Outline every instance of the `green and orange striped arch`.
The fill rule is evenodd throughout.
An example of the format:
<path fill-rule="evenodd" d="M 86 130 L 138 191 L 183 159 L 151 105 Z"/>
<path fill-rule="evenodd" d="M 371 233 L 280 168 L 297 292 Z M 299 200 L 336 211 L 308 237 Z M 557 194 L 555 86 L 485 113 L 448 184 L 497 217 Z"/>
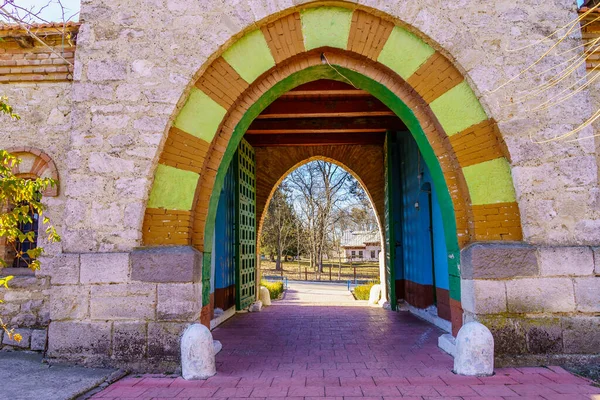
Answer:
<path fill-rule="evenodd" d="M 453 230 L 450 234 L 455 244 L 449 248 L 458 256 L 458 248 L 471 241 L 523 239 L 520 220 L 507 152 L 495 122 L 490 119 L 462 74 L 447 58 L 407 28 L 366 8 L 357 8 L 356 4 L 340 3 L 339 7 L 311 5 L 307 8 L 291 10 L 287 15 L 259 24 L 260 28 L 248 31 L 205 67 L 176 115 L 159 158 L 143 224 L 143 245 L 192 245 L 205 253 L 205 259 L 210 260 L 214 214 L 222 182 L 218 176 L 224 174 L 237 144 L 254 118 L 281 94 L 303 83 L 318 79 L 340 79 L 329 66 L 321 64 L 320 53 L 326 52 L 329 62 L 350 77 L 358 87 L 369 91 L 392 109 L 411 129 L 431 170 L 439 172 L 437 180 L 447 195 Z"/>

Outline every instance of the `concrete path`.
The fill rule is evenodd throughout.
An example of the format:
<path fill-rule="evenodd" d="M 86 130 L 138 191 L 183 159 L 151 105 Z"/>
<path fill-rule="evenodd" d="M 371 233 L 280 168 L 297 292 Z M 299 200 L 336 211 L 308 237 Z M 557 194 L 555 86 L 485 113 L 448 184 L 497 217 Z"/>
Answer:
<path fill-rule="evenodd" d="M 312 284 L 293 284 L 294 293 L 279 304 L 264 309 L 259 313 L 238 314 L 213 331 L 214 337 L 222 342 L 224 348 L 217 356 L 217 375 L 205 381 L 185 381 L 180 378 L 151 375 L 125 378 L 92 397 L 96 399 L 232 399 L 264 400 L 271 399 L 316 400 L 325 398 L 339 400 L 452 399 L 521 399 L 572 400 L 600 398 L 600 389 L 558 367 L 497 369 L 495 376 L 478 378 L 458 376 L 452 373 L 452 358 L 437 348 L 437 338 L 443 331 L 405 312 L 397 313 L 377 308 L 338 305 L 347 296 L 337 289 L 332 293 L 324 293 L 324 287 Z M 328 302 L 329 306 L 315 305 Z"/>
<path fill-rule="evenodd" d="M 38 399 L 67 400 L 88 391 L 104 381 L 115 370 L 62 366 L 50 366 L 41 362 L 42 358 L 41 354 L 14 351 L 16 352 L 0 352 L 0 398 L 14 400 L 31 400 Z"/>
<path fill-rule="evenodd" d="M 320 306 L 363 306 L 367 305 L 367 301 L 356 301 L 351 293 L 348 291 L 347 284 L 343 283 L 317 282 L 288 281 L 288 287 L 282 300 L 273 302 L 274 305 Z"/>

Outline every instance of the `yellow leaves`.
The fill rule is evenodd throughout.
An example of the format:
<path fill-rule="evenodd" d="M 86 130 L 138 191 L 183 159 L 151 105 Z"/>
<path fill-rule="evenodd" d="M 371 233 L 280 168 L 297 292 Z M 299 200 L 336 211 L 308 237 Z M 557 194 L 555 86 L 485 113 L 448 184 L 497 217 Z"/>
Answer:
<path fill-rule="evenodd" d="M 0 319 L 0 328 L 5 331 L 5 332 L 9 339 L 15 340 L 18 344 L 23 338 L 22 335 L 18 333 L 14 333 L 14 329 L 8 329 L 7 325 L 3 322 L 1 318 Z"/>
<path fill-rule="evenodd" d="M 8 276 L 0 278 L 0 287 L 4 287 L 8 289 L 8 282 L 14 278 L 14 276 Z M 0 300 L 0 304 L 4 302 L 1 298 Z"/>
<path fill-rule="evenodd" d="M 14 276 L 7 276 L 5 277 L 0 278 L 0 287 L 4 286 L 2 287 L 8 288 L 8 282 L 14 278 Z"/>

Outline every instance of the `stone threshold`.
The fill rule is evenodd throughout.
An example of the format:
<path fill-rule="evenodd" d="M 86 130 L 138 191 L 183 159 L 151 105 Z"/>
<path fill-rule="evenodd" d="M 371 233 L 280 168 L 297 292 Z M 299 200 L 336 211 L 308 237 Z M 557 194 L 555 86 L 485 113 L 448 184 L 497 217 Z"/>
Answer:
<path fill-rule="evenodd" d="M 455 357 L 456 347 L 455 337 L 451 335 L 453 334 L 448 333 L 441 335 L 438 339 L 438 346 L 439 348 L 453 357 Z"/>
<path fill-rule="evenodd" d="M 236 313 L 235 309 L 235 305 L 234 307 L 231 307 L 223 312 L 224 313 L 219 316 L 215 318 L 213 318 L 210 322 L 210 330 L 214 329 L 227 320 L 232 317 Z"/>
<path fill-rule="evenodd" d="M 422 309 L 418 308 L 406 303 L 404 303 L 398 311 L 408 311 L 412 314 L 438 327 L 446 332 L 451 333 L 452 331 L 452 327 L 451 322 L 441 318 L 437 314 L 437 308 L 433 306 L 426 309 Z"/>

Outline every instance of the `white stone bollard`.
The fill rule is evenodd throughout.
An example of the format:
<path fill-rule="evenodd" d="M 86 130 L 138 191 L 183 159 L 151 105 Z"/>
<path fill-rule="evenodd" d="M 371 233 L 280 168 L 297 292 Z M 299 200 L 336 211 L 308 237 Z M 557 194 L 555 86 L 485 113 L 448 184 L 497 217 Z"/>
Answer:
<path fill-rule="evenodd" d="M 454 371 L 456 374 L 470 376 L 488 376 L 493 374 L 494 366 L 494 340 L 489 328 L 478 322 L 469 322 L 460 329 L 456 338 L 456 345 L 454 361 Z"/>
<path fill-rule="evenodd" d="M 206 379 L 216 374 L 215 351 L 215 345 L 210 330 L 202 324 L 194 324 L 185 329 L 181 342 L 181 353 L 182 373 L 183 379 L 190 380 Z"/>
<path fill-rule="evenodd" d="M 262 302 L 259 300 L 257 300 L 249 306 L 248 311 L 251 312 L 260 312 L 262 308 Z"/>
<path fill-rule="evenodd" d="M 216 340 L 214 340 L 213 343 L 214 352 L 215 356 L 222 350 L 222 345 L 220 341 Z"/>
<path fill-rule="evenodd" d="M 375 285 L 374 284 L 370 290 L 370 291 L 368 303 L 370 305 L 377 305 L 379 301 L 381 294 L 381 287 L 380 283 Z"/>
<path fill-rule="evenodd" d="M 266 287 L 262 286 L 260 286 L 260 302 L 261 300 L 263 306 L 270 306 L 271 304 L 270 292 L 269 291 Z"/>
<path fill-rule="evenodd" d="M 380 279 L 381 293 L 381 297 L 379 301 L 379 305 L 385 308 L 385 304 L 387 301 L 387 294 L 389 290 L 386 279 L 385 256 L 385 252 L 380 250 L 379 257 L 379 265 Z"/>

